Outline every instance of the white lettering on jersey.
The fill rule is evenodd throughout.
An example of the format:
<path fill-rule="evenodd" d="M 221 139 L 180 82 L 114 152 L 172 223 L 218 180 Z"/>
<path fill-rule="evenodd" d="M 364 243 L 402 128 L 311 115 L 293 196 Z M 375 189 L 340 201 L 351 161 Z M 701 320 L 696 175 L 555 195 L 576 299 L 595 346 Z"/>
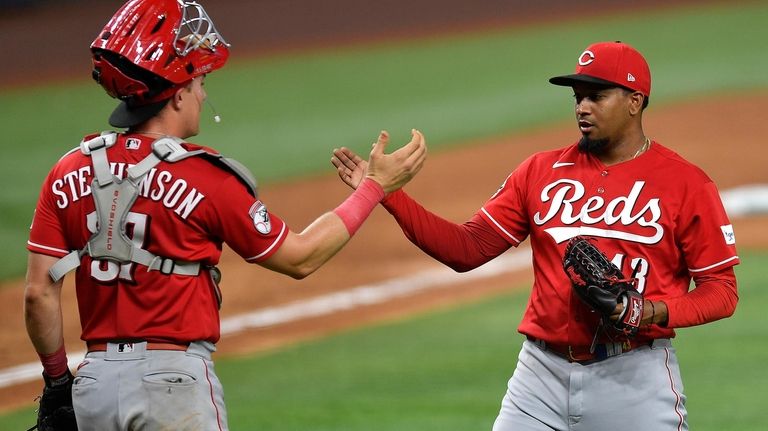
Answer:
<path fill-rule="evenodd" d="M 58 196 L 59 199 L 56 202 L 57 207 L 61 209 L 66 208 L 69 204 L 68 196 L 62 189 L 64 183 L 62 179 L 58 179 L 53 182 L 52 187 L 52 191 L 54 195 Z"/>
<path fill-rule="evenodd" d="M 206 196 L 193 187 L 190 188 L 185 179 L 175 178 L 169 171 L 159 171 L 154 167 L 138 184 L 139 196 L 161 203 L 185 220 Z M 90 166 L 85 166 L 67 173 L 52 183 L 52 193 L 57 197 L 56 204 L 61 210 L 82 198 L 91 194 L 90 182 L 92 177 Z M 112 174 L 120 178 L 124 178 L 128 168 L 134 165 L 123 163 L 110 163 Z"/>
<path fill-rule="evenodd" d="M 91 192 L 90 186 L 87 182 L 87 178 L 91 175 L 91 166 L 85 166 L 67 173 L 61 178 L 54 181 L 52 187 L 52 192 L 60 198 L 55 202 L 60 209 L 66 208 L 70 202 L 77 202 L 81 197 L 89 195 Z"/>
<path fill-rule="evenodd" d="M 568 179 L 561 179 L 543 188 L 540 198 L 543 203 L 551 202 L 545 215 L 538 211 L 534 216 L 534 222 L 540 226 L 559 216 L 563 226 L 544 229 L 559 243 L 579 235 L 585 235 L 620 239 L 647 244 L 657 243 L 663 237 L 663 228 L 658 222 L 662 216 L 658 198 L 650 199 L 644 207 L 636 209 L 638 198 L 645 184 L 645 181 L 636 181 L 627 197 L 620 197 L 608 202 L 598 196 L 590 196 L 577 211 L 573 205 L 585 197 L 585 188 L 579 181 Z M 622 229 L 636 223 L 650 231 L 648 236 L 634 234 Z M 612 229 L 603 229 L 585 225 L 594 225 L 603 222 Z M 580 226 L 571 226 L 578 222 Z"/>

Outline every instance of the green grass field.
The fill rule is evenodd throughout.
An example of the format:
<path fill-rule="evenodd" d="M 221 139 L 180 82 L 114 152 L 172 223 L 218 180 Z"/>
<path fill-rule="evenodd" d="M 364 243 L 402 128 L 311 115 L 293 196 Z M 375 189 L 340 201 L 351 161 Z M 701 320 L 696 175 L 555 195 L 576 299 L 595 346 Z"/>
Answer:
<path fill-rule="evenodd" d="M 236 46 L 231 64 L 208 77 L 208 95 L 224 119 L 218 126 L 208 117 L 204 118 L 203 133 L 196 139 L 244 162 L 264 184 L 286 178 L 331 171 L 328 162 L 332 148 L 344 145 L 363 152 L 381 129 L 390 129 L 395 143 L 404 143 L 411 128 L 424 130 L 432 152 L 478 138 L 518 132 L 571 118 L 571 95 L 567 90 L 548 84 L 549 77 L 571 71 L 577 56 L 585 46 L 594 41 L 621 39 L 645 52 L 654 75 L 652 105 L 714 93 L 767 87 L 768 56 L 763 55 L 768 34 L 768 4 L 763 2 L 737 6 L 713 6 L 656 13 L 608 16 L 566 24 L 529 26 L 488 33 L 318 51 L 310 54 L 255 60 L 238 58 Z M 109 127 L 105 121 L 115 102 L 87 77 L 78 82 L 4 91 L 0 95 L 0 128 L 3 132 L 5 156 L 0 161 L 0 241 L 5 245 L 0 255 L 0 279 L 22 275 L 24 267 L 24 245 L 36 198 L 45 173 L 64 152 L 76 146 L 83 135 Z"/>
<path fill-rule="evenodd" d="M 528 286 L 521 286 L 515 292 L 474 304 L 430 313 L 400 321 L 364 328 L 282 349 L 265 355 L 217 360 L 217 370 L 224 384 L 230 425 L 233 430 L 359 431 L 445 431 L 490 430 L 508 379 L 514 368 L 522 337 L 515 331 L 528 295 Z M 764 412 L 764 395 L 768 379 L 761 366 L 768 361 L 768 350 L 763 342 L 768 336 L 764 310 L 768 305 L 767 277 L 763 269 L 768 253 L 751 251 L 742 255 L 742 265 L 737 267 L 741 300 L 734 317 L 704 326 L 679 330 L 675 343 L 683 375 L 691 428 L 698 431 L 764 431 L 768 425 Z M 0 418 L 0 430 L 20 430 L 29 425 L 35 413 L 29 408 Z"/>

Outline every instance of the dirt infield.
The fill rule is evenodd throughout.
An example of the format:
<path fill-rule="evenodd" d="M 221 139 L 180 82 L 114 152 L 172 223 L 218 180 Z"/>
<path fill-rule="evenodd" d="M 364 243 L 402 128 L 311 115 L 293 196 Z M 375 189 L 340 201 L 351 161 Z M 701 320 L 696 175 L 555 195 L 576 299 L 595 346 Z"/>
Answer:
<path fill-rule="evenodd" d="M 505 25 L 543 15 L 532 7 L 539 2 L 493 0 L 489 9 L 467 8 L 462 1 L 411 0 L 411 15 L 396 6 L 396 0 L 371 3 L 363 11 L 355 0 L 326 1 L 323 8 L 298 0 L 260 1 L 233 0 L 225 2 L 211 2 L 210 11 L 231 42 L 258 53 L 318 46 L 353 40 L 436 33 L 454 25 L 467 30 L 485 26 Z M 222 257 L 224 304 L 222 318 L 412 273 L 432 265 L 432 261 L 405 240 L 387 213 L 379 207 L 346 249 L 315 274 L 301 282 L 241 262 L 231 251 Z M 672 148 L 707 171 L 722 189 L 750 183 L 768 183 L 768 157 L 760 138 L 768 135 L 768 122 L 762 121 L 762 110 L 768 101 L 768 93 L 727 95 L 728 104 L 721 103 L 719 97 L 664 107 L 650 107 L 646 117 L 646 133 Z M 502 137 L 430 158 L 422 172 L 406 189 L 428 208 L 451 220 L 462 221 L 471 216 L 497 187 L 513 167 L 534 151 L 566 145 L 576 139 L 575 125 L 567 124 L 521 136 Z M 385 319 L 394 319 L 435 307 L 447 307 L 507 291 L 514 285 L 531 279 L 528 270 L 436 292 L 427 292 L 377 305 L 242 333 L 221 339 L 218 356 L 251 353 Z M 64 76 L 80 76 L 88 71 L 88 50 L 66 51 L 89 44 L 94 21 L 102 24 L 120 2 L 80 1 L 76 10 L 70 5 L 56 5 L 50 9 L 15 12 L 14 16 L 0 18 L 0 36 L 8 37 L 33 22 L 52 18 L 51 31 L 55 32 L 61 17 L 81 13 L 71 39 L 54 58 L 55 67 L 44 72 L 28 68 L 41 62 L 27 52 L 10 51 L 20 59 L 3 70 L 3 85 Z M 275 185 L 262 189 L 262 199 L 296 231 L 304 227 L 323 211 L 332 208 L 349 193 L 332 173 L 329 165 L 329 174 L 310 180 Z M 0 284 L 0 312 L 4 317 L 4 329 L 0 333 L 0 369 L 38 360 L 26 337 L 21 309 L 23 290 L 20 280 Z M 740 247 L 768 247 L 767 217 L 733 220 Z M 81 350 L 73 288 L 68 282 L 64 294 L 65 329 L 69 351 Z M 39 388 L 39 382 L 0 389 L 0 411 L 31 403 Z M 632 1 L 591 1 L 587 11 L 580 4 L 578 14 L 632 7 Z M 437 4 L 456 15 L 419 23 L 417 30 L 412 17 L 425 17 Z M 577 12 L 573 2 L 564 1 L 540 2 L 559 11 L 555 18 Z M 349 17 L 355 14 L 378 17 L 359 24 Z M 225 9 L 249 11 L 232 17 L 223 13 Z M 286 26 L 303 27 L 307 33 L 287 32 Z M 30 34 L 31 43 L 44 43 L 40 34 Z M 717 123 L 717 135 L 708 126 Z M 465 174 L 460 177 L 453 174 L 459 169 Z M 14 69 L 19 64 L 26 65 L 26 69 Z"/>

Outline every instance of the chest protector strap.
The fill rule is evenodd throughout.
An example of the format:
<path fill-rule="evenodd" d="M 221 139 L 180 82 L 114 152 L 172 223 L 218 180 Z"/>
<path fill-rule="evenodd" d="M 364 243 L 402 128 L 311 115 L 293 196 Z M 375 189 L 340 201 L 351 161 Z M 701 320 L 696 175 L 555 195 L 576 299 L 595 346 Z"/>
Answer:
<path fill-rule="evenodd" d="M 188 151 L 181 146 L 181 140 L 171 137 L 163 137 L 153 142 L 151 153 L 137 164 L 128 169 L 126 178 L 120 179 L 112 174 L 105 150 L 116 143 L 117 134 L 113 132 L 104 132 L 99 136 L 81 143 L 81 152 L 91 156 L 95 177 L 91 185 L 98 222 L 96 233 L 92 235 L 83 249 L 73 251 L 58 261 L 50 268 L 49 273 L 53 281 L 58 281 L 67 273 L 80 265 L 82 257 L 87 254 L 94 259 L 107 260 L 123 264 L 133 262 L 146 266 L 148 271 L 157 270 L 166 275 L 171 274 L 198 276 L 201 266 L 200 262 L 185 262 L 162 257 L 135 246 L 125 233 L 125 222 L 129 211 L 138 197 L 140 180 L 150 171 L 162 161 L 174 162 L 200 154 L 210 155 L 204 150 Z M 255 184 L 248 170 L 235 162 L 235 166 L 230 166 L 231 160 L 215 155 L 228 167 L 242 178 L 243 174 L 237 170 L 242 167 L 248 175 L 246 181 L 251 180 L 252 188 L 255 194 Z"/>

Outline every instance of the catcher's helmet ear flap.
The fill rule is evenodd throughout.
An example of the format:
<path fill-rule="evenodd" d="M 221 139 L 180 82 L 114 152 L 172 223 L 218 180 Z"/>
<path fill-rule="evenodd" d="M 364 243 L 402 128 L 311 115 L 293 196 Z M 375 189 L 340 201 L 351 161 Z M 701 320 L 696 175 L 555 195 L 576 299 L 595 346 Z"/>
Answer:
<path fill-rule="evenodd" d="M 105 51 L 101 52 L 93 52 L 93 57 L 94 67 L 92 71 L 92 76 L 94 80 L 103 86 L 109 95 L 115 98 L 125 99 L 130 98 L 143 99 L 150 91 L 148 85 L 138 76 L 129 76 L 126 72 L 130 69 L 134 69 L 135 72 L 136 67 L 131 68 L 132 64 L 125 59 L 113 53 Z M 112 57 L 109 61 L 106 57 Z"/>
<path fill-rule="evenodd" d="M 121 102 L 111 115 L 108 122 L 113 126 L 118 127 L 132 127 L 145 121 L 158 113 L 166 104 L 178 87 L 171 82 L 133 64 L 123 57 L 110 51 L 94 50 L 94 61 L 93 78 L 102 85 L 111 96 L 120 99 Z"/>
<path fill-rule="evenodd" d="M 228 45 L 219 34 L 211 20 L 201 5 L 194 1 L 172 0 L 130 0 L 118 10 L 91 44 L 93 63 L 93 77 L 112 97 L 116 97 L 133 106 L 139 106 L 158 102 L 170 97 L 175 89 L 186 84 L 193 78 L 216 70 L 225 64 L 229 55 Z M 155 77 L 161 78 L 160 84 L 167 82 L 169 86 L 159 85 Z"/>

